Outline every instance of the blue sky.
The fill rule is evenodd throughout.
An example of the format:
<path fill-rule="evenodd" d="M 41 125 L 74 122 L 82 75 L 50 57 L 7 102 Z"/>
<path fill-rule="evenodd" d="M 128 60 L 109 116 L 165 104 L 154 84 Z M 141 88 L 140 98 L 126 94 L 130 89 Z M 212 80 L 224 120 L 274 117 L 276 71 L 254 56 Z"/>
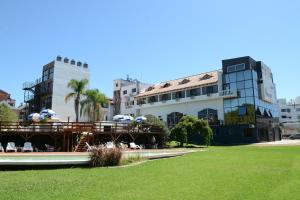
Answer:
<path fill-rule="evenodd" d="M 0 88 L 9 92 L 19 103 L 23 100 L 22 83 L 26 81 L 32 81 L 41 76 L 42 66 L 52 60 L 58 55 L 88 62 L 91 70 L 91 87 L 98 88 L 109 96 L 112 96 L 112 79 L 124 78 L 128 75 L 146 82 L 154 83 L 166 80 L 213 70 L 221 68 L 221 60 L 229 58 L 248 55 L 257 60 L 261 60 L 272 69 L 277 87 L 278 97 L 293 98 L 300 95 L 299 84 L 300 68 L 299 64 L 300 40 L 300 1 L 254 0 L 249 1 L 235 0 L 218 1 L 184 0 L 75 0 L 28 0 L 24 1 L 16 0 L 0 0 L 0 74 Z"/>

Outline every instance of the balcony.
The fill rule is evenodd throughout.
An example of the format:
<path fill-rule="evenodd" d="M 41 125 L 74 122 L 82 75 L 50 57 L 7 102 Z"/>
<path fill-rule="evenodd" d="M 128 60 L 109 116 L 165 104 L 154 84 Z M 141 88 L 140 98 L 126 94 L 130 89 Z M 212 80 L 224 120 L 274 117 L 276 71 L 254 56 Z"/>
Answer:
<path fill-rule="evenodd" d="M 34 95 L 32 94 L 33 95 L 28 95 L 24 97 L 24 101 L 27 102 L 32 101 L 34 99 Z"/>
<path fill-rule="evenodd" d="M 238 91 L 236 90 L 222 90 L 224 91 L 220 91 L 219 94 L 220 96 L 226 99 L 229 98 L 234 98 L 238 97 Z"/>
<path fill-rule="evenodd" d="M 42 78 L 37 79 L 36 81 L 32 82 L 27 82 L 23 83 L 23 90 L 27 90 L 31 89 L 42 82 Z"/>

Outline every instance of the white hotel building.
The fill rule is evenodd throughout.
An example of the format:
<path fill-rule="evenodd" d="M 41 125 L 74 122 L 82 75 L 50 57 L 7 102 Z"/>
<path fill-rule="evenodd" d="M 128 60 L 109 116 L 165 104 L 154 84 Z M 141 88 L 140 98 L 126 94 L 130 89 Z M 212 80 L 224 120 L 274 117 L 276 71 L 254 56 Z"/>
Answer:
<path fill-rule="evenodd" d="M 116 110 L 115 114 L 128 114 L 137 116 L 150 114 L 156 116 L 166 123 L 169 127 L 173 127 L 180 119 L 184 115 L 193 115 L 203 119 L 207 119 L 214 130 L 214 141 L 222 143 L 236 143 L 280 140 L 278 117 L 278 108 L 276 94 L 276 88 L 271 70 L 262 61 L 256 61 L 247 55 L 246 57 L 235 58 L 222 61 L 222 69 L 163 82 L 146 87 L 144 90 L 140 90 L 138 94 L 132 94 L 130 98 L 131 106 L 127 106 L 127 100 L 119 100 L 120 108 Z M 118 81 L 114 81 L 115 87 L 114 100 L 123 99 L 118 97 L 119 94 L 123 94 L 117 86 L 119 86 Z M 135 84 L 128 83 L 127 88 L 134 87 Z"/>
<path fill-rule="evenodd" d="M 44 66 L 43 65 L 42 76 L 34 82 L 27 82 L 23 84 L 24 96 L 24 100 L 29 106 L 29 113 L 37 112 L 38 113 L 43 109 L 50 109 L 54 110 L 62 121 L 75 121 L 74 100 L 71 100 L 65 103 L 65 96 L 72 91 L 67 85 L 71 79 L 81 80 L 85 79 L 89 80 L 90 75 L 88 65 L 87 63 L 83 63 L 80 61 L 76 61 L 72 59 L 64 58 L 57 56 L 57 58 Z M 86 118 L 85 117 L 81 117 L 80 120 L 85 122 Z"/>

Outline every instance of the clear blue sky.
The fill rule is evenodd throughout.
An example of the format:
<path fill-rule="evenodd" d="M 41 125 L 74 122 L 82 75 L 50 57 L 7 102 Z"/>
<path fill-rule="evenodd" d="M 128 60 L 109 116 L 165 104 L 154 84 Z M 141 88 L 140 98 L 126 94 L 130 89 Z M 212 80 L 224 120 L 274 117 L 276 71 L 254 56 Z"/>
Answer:
<path fill-rule="evenodd" d="M 127 74 L 142 81 L 153 83 L 221 68 L 221 60 L 223 59 L 248 55 L 257 60 L 262 60 L 272 69 L 277 86 L 278 97 L 292 98 L 300 94 L 299 82 L 300 68 L 300 1 L 254 0 L 249 1 L 235 0 L 212 0 L 206 1 L 194 0 L 73 0 L 17 0 L 0 0 L 0 88 L 9 92 L 19 103 L 23 100 L 22 83 L 26 81 L 32 81 L 41 76 L 41 67 L 59 55 L 88 62 L 91 70 L 91 86 L 105 92 L 108 96 L 112 96 L 112 80 L 119 78 L 125 78 Z"/>

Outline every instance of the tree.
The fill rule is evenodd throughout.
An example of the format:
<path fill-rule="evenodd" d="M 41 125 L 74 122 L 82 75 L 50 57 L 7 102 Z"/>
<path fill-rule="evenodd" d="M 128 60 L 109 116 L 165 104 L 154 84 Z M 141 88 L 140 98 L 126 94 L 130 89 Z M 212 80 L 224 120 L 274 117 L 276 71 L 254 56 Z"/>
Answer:
<path fill-rule="evenodd" d="M 74 106 L 76 118 L 76 122 L 80 121 L 79 120 L 79 109 L 81 97 L 85 94 L 85 89 L 88 84 L 88 80 L 87 79 L 79 80 L 72 79 L 68 84 L 68 88 L 71 88 L 72 90 L 72 92 L 68 94 L 65 98 L 66 103 L 67 102 L 72 99 L 74 99 Z"/>
<path fill-rule="evenodd" d="M 87 90 L 85 93 L 86 99 L 82 100 L 81 103 L 80 115 L 84 115 L 89 117 L 90 120 L 94 122 L 98 120 L 100 120 L 102 111 L 102 106 L 107 103 L 108 103 L 106 96 L 97 89 L 90 89 L 92 90 Z"/>
<path fill-rule="evenodd" d="M 179 123 L 172 129 L 170 138 L 177 141 L 181 143 L 181 147 L 185 141 L 187 141 L 191 142 L 193 138 L 201 138 L 202 143 L 208 146 L 210 145 L 210 143 L 212 136 L 212 131 L 208 124 L 207 120 L 197 119 L 197 117 L 188 115 L 183 117 L 182 117 Z"/>
<path fill-rule="evenodd" d="M 180 142 L 180 147 L 183 147 L 184 143 L 187 143 L 187 134 L 188 136 L 187 132 L 186 128 L 185 128 L 181 126 L 175 126 L 171 131 L 170 139 L 175 141 Z"/>
<path fill-rule="evenodd" d="M 6 105 L 2 104 L 0 104 L 0 121 L 14 122 L 18 121 L 18 117 L 17 114 Z"/>
<path fill-rule="evenodd" d="M 145 115 L 145 116 L 147 119 L 145 123 L 152 125 L 154 125 L 160 127 L 162 129 L 163 133 L 166 136 L 164 137 L 168 137 L 170 133 L 170 131 L 164 122 L 163 122 L 158 118 L 156 116 L 152 115 L 148 114 L 150 115 Z"/>

